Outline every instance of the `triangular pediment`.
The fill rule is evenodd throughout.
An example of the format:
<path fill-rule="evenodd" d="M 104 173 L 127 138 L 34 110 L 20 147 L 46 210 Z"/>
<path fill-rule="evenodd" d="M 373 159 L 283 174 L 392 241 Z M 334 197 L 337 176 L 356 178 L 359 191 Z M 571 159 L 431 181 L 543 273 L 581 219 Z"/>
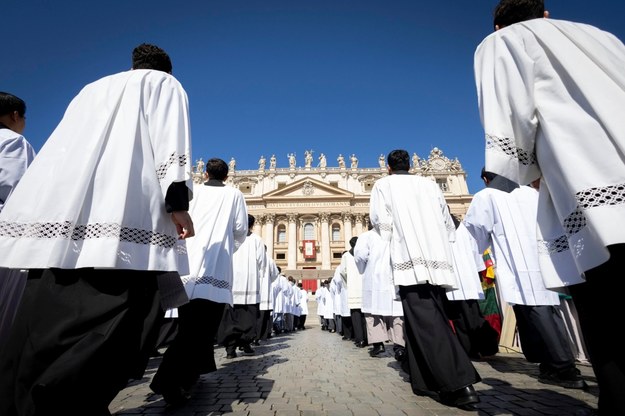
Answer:
<path fill-rule="evenodd" d="M 287 199 L 317 198 L 332 199 L 354 198 L 354 194 L 353 193 L 314 179 L 307 177 L 270 192 L 264 195 L 264 200 Z"/>

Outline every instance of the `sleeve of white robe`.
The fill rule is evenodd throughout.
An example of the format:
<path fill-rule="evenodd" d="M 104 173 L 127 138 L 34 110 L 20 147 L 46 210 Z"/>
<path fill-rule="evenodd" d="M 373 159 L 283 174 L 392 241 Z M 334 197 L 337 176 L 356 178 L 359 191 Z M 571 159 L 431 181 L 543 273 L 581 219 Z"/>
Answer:
<path fill-rule="evenodd" d="M 487 198 L 485 194 L 478 192 L 473 198 L 463 221 L 464 225 L 475 240 L 479 250 L 482 254 L 491 244 L 491 234 L 494 228 L 494 216 L 490 214 L 494 208 L 491 203 L 490 198 Z"/>
<path fill-rule="evenodd" d="M 234 252 L 238 250 L 238 249 L 245 240 L 248 232 L 248 215 L 246 203 L 242 194 L 238 194 L 234 212 L 233 217 Z"/>
<path fill-rule="evenodd" d="M 152 91 L 151 96 L 145 98 L 148 100 L 146 117 L 150 118 L 149 126 L 150 138 L 154 154 L 154 158 L 164 198 L 171 183 L 184 178 L 188 189 L 192 191 L 191 166 L 191 135 L 187 94 L 178 81 L 172 76 L 157 79 L 160 83 L 152 89 L 146 91 Z M 148 77 L 145 82 L 155 82 Z M 181 135 L 186 140 L 179 140 Z"/>
<path fill-rule="evenodd" d="M 486 138 L 485 166 L 487 170 L 498 174 L 518 183 L 527 184 L 541 176 L 535 155 L 535 140 L 538 122 L 533 93 L 534 87 L 534 62 L 526 52 L 521 39 L 517 36 L 493 33 L 480 44 L 475 53 L 474 66 L 480 115 Z"/>
<path fill-rule="evenodd" d="M 380 186 L 380 183 L 375 183 L 372 189 L 370 200 L 370 219 L 371 223 L 378 232 L 384 241 L 390 241 L 392 237 L 392 229 L 393 219 L 390 207 L 387 205 L 385 196 L 383 190 L 383 186 Z"/>

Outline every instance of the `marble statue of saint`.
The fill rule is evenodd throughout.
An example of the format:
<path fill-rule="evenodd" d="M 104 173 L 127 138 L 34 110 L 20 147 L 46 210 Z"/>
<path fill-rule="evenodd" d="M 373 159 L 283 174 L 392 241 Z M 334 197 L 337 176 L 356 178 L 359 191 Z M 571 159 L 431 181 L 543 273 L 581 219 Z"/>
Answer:
<path fill-rule="evenodd" d="M 310 168 L 311 166 L 313 157 L 312 156 L 312 151 L 306 150 L 305 153 L 305 166 L 306 168 Z"/>
<path fill-rule="evenodd" d="M 414 167 L 415 169 L 419 168 L 419 158 L 417 154 L 415 153 L 413 153 L 412 158 L 413 169 Z"/>
<path fill-rule="evenodd" d="M 339 168 L 344 169 L 345 169 L 345 163 L 344 158 L 341 153 L 339 155 L 337 159 L 339 166 Z"/>
<path fill-rule="evenodd" d="M 326 168 L 327 164 L 327 162 L 325 154 L 321 153 L 319 157 L 319 167 L 322 168 Z"/>
<path fill-rule="evenodd" d="M 236 165 L 236 161 L 235 161 L 234 157 L 232 157 L 229 163 L 229 171 L 234 173 Z"/>
<path fill-rule="evenodd" d="M 296 165 L 296 160 L 295 155 L 294 153 L 290 153 L 288 156 L 289 162 L 289 167 L 292 169 L 294 169 Z"/>
<path fill-rule="evenodd" d="M 261 156 L 258 163 L 259 163 L 259 170 L 264 170 L 265 168 L 266 160 L 264 156 Z"/>
<path fill-rule="evenodd" d="M 270 169 L 275 169 L 276 167 L 276 159 L 275 154 L 273 154 L 270 159 Z"/>
<path fill-rule="evenodd" d="M 351 164 L 351 169 L 356 169 L 358 165 L 358 158 L 354 155 L 356 154 L 352 154 L 350 158 Z"/>
<path fill-rule="evenodd" d="M 200 158 L 196 163 L 196 172 L 199 173 L 204 173 L 204 170 L 205 164 L 202 158 Z"/>
<path fill-rule="evenodd" d="M 378 159 L 380 168 L 385 168 L 385 158 L 384 154 L 381 154 Z"/>

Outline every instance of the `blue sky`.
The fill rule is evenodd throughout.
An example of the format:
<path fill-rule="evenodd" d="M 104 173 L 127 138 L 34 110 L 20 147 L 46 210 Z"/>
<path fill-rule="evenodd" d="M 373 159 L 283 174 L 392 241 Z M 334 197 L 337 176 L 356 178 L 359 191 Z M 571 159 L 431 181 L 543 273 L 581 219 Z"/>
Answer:
<path fill-rule="evenodd" d="M 4 3 L 2 29 L 4 44 L 0 75 L 0 89 L 21 97 L 27 104 L 27 126 L 24 134 L 38 151 L 60 120 L 70 100 L 86 84 L 107 75 L 129 69 L 131 49 L 141 42 L 158 44 L 172 57 L 174 74 L 188 93 L 191 113 L 193 160 L 220 157 L 227 161 L 234 156 L 238 169 L 257 169 L 260 156 L 277 156 L 278 167 L 288 167 L 287 154 L 294 152 L 301 167 L 306 149 L 327 154 L 329 166 L 337 166 L 336 156 L 355 153 L 362 167 L 376 167 L 378 155 L 399 147 L 426 158 L 434 146 L 440 148 L 449 159 L 458 158 L 468 174 L 469 192 L 474 193 L 483 188 L 478 175 L 484 160 L 483 133 L 479 118 L 473 74 L 473 52 L 480 41 L 492 31 L 492 11 L 498 0 L 421 1 L 417 0 L 229 0 L 179 1 L 110 0 L 106 2 L 22 0 Z M 595 25 L 625 40 L 625 1 L 546 0 L 552 18 L 578 21 Z"/>

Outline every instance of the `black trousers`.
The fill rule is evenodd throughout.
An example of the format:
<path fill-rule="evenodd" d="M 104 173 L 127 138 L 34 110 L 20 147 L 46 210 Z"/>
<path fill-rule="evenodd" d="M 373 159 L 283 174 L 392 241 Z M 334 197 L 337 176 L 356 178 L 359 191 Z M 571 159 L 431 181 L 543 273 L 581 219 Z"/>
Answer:
<path fill-rule="evenodd" d="M 615 340 L 614 333 L 620 331 L 619 318 L 623 313 L 622 303 L 625 290 L 625 244 L 617 244 L 609 247 L 611 257 L 607 262 L 586 272 L 586 283 L 570 286 L 569 288 L 577 310 L 581 328 L 590 359 L 600 389 L 598 405 L 600 415 L 619 416 L 625 416 L 625 355 L 621 344 Z"/>
<path fill-rule="evenodd" d="M 150 386 L 153 391 L 160 393 L 177 391 L 181 388 L 187 389 L 194 384 L 200 374 L 208 373 L 216 370 L 216 363 L 214 357 L 214 343 L 221 320 L 225 304 L 202 299 L 193 299 L 188 303 L 178 308 L 178 330 L 175 337 L 165 352 L 158 369 L 154 376 Z"/>
<path fill-rule="evenodd" d="M 480 309 L 478 301 L 474 299 L 467 300 L 446 300 L 445 305 L 447 315 L 453 323 L 456 334 L 461 344 L 467 353 L 471 358 L 478 358 L 482 356 L 491 356 L 497 354 L 499 347 L 499 334 L 484 317 Z"/>
<path fill-rule="evenodd" d="M 259 304 L 235 304 L 232 306 L 226 304 L 223 314 L 221 323 L 218 332 L 218 340 L 221 345 L 225 346 L 228 351 L 233 351 L 238 346 L 242 346 L 246 344 L 250 344 L 257 336 L 257 324 L 259 317 Z"/>
<path fill-rule="evenodd" d="M 258 317 L 256 332 L 257 332 L 256 339 L 259 340 L 266 340 L 271 330 L 272 321 L 271 314 L 272 310 L 260 310 L 259 313 L 259 319 Z"/>
<path fill-rule="evenodd" d="M 364 316 L 361 309 L 350 309 L 350 314 L 353 332 L 353 337 L 355 342 L 363 342 L 368 343 L 367 339 L 366 322 Z"/>
<path fill-rule="evenodd" d="M 68 270 L 60 269 L 30 270 L 23 295 L 7 346 L 1 351 L 0 366 L 0 414 L 4 416 L 25 415 L 109 415 L 108 405 L 127 384 L 129 379 L 140 379 L 145 371 L 149 357 L 155 346 L 164 312 L 161 308 L 156 272 L 83 268 Z"/>
<path fill-rule="evenodd" d="M 553 369 L 561 370 L 575 366 L 575 358 L 566 332 L 566 328 L 558 307 L 548 305 L 540 306 L 514 305 L 513 308 L 517 322 L 517 326 L 522 349 L 527 361 L 544 364 Z"/>
<path fill-rule="evenodd" d="M 407 359 L 411 384 L 413 391 L 451 392 L 480 381 L 480 377 L 454 333 L 444 310 L 445 290 L 439 286 L 427 284 L 400 286 L 400 294 L 404 315 L 404 325 Z"/>

